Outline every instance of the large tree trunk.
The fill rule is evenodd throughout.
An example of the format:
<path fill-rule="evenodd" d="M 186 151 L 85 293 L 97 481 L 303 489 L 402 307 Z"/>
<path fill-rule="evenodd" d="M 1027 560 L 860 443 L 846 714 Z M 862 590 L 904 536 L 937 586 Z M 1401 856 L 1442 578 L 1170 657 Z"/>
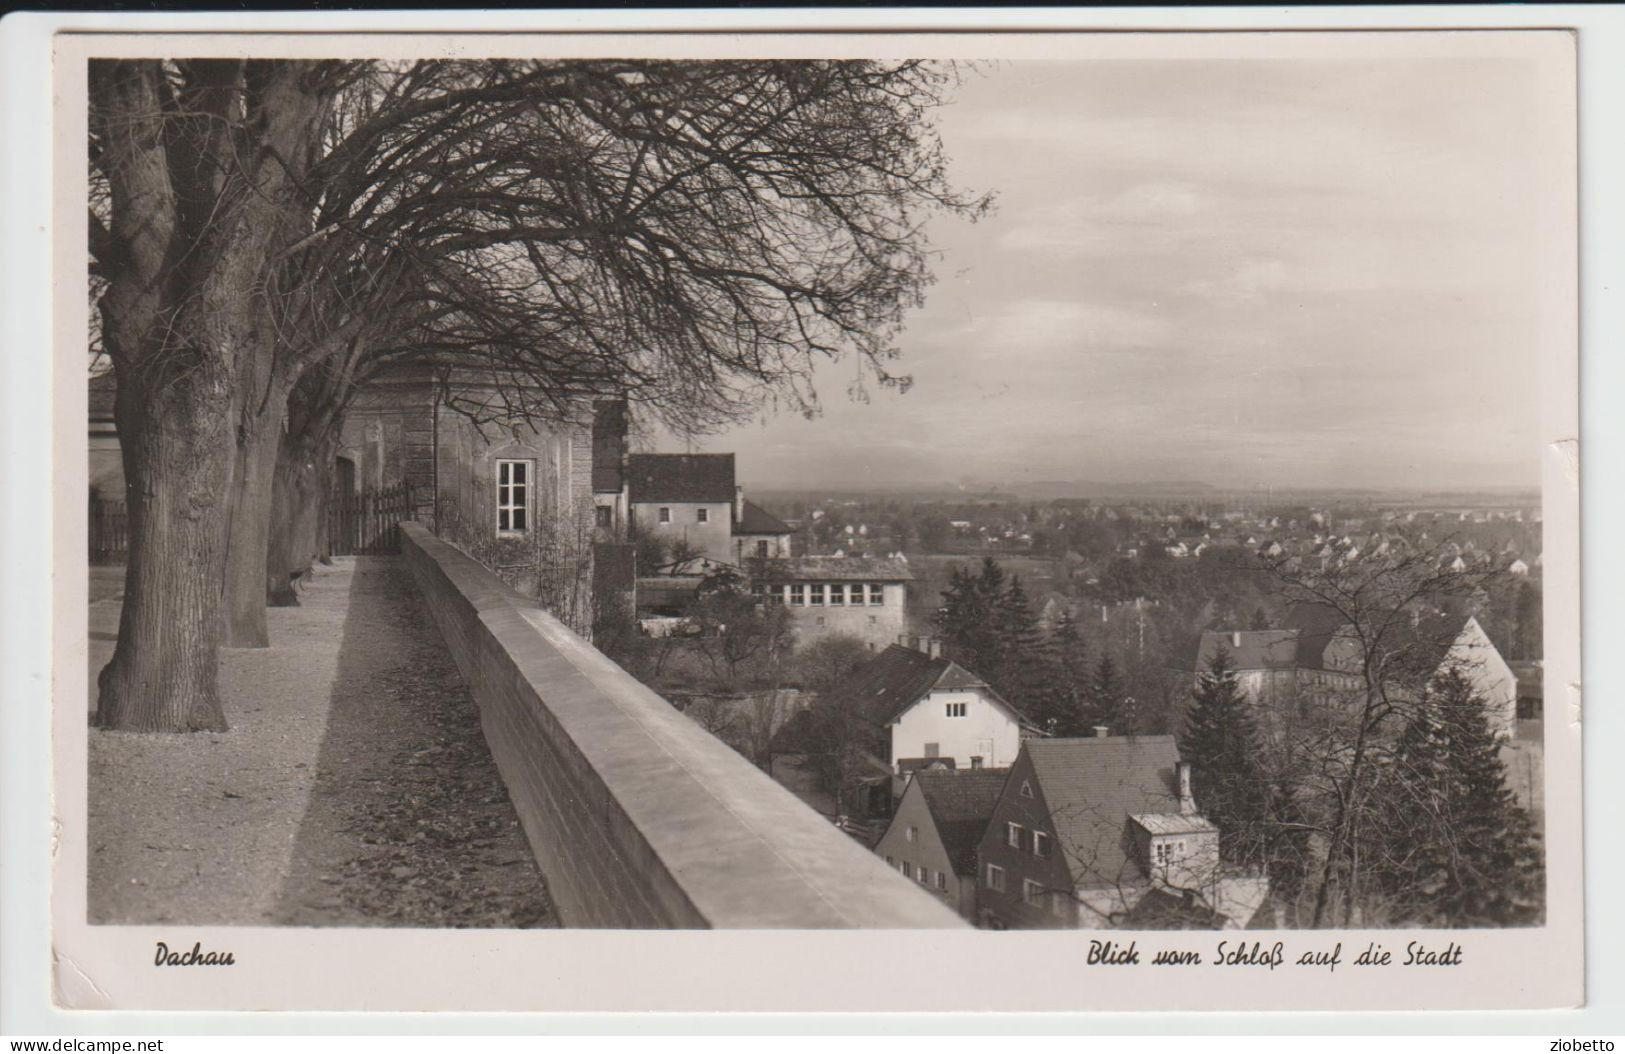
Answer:
<path fill-rule="evenodd" d="M 231 491 L 231 510 L 227 526 L 223 646 L 259 649 L 270 646 L 265 608 L 276 584 L 268 573 L 268 556 L 275 488 L 274 480 L 287 403 L 286 386 L 272 379 L 265 390 L 247 392 L 239 418 L 236 451 L 236 466 Z"/>
<path fill-rule="evenodd" d="M 225 730 L 226 724 L 216 682 L 225 499 L 232 449 L 227 419 L 217 411 L 226 389 L 218 375 L 197 375 L 148 394 L 135 376 L 121 375 L 115 412 L 128 487 L 129 557 L 117 645 L 112 659 L 99 675 L 98 725 L 128 731 L 176 732 Z"/>
<path fill-rule="evenodd" d="M 326 496 L 332 485 L 332 466 L 337 436 L 333 430 L 317 436 L 290 429 L 283 437 L 276 466 L 268 567 L 271 606 L 296 606 L 299 602 L 294 583 L 311 572 L 314 563 L 324 555 L 323 527 L 326 516 Z"/>

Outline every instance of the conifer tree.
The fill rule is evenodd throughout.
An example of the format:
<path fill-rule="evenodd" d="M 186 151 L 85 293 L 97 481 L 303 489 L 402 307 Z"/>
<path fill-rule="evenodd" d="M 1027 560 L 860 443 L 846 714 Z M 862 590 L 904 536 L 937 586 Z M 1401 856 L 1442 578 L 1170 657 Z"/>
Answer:
<path fill-rule="evenodd" d="M 1127 725 L 1124 704 L 1126 695 L 1121 677 L 1116 665 L 1109 654 L 1104 654 L 1096 666 L 1089 687 L 1089 725 L 1094 726 L 1104 726 L 1114 735 L 1132 734 L 1135 730 Z"/>
<path fill-rule="evenodd" d="M 981 570 L 977 575 L 956 566 L 951 572 L 949 587 L 943 594 L 943 605 L 936 616 L 936 625 L 948 657 L 991 683 L 995 683 L 1002 672 L 1003 646 L 1000 625 L 1005 588 L 1005 577 L 1002 569 L 992 558 L 985 558 Z"/>
<path fill-rule="evenodd" d="M 1053 648 L 1056 664 L 1056 689 L 1052 696 L 1051 733 L 1058 736 L 1082 736 L 1088 733 L 1091 679 L 1086 646 L 1076 621 L 1069 610 L 1064 613 L 1053 634 Z"/>
<path fill-rule="evenodd" d="M 1387 846 L 1378 880 L 1400 921 L 1458 926 L 1522 924 L 1539 916 L 1544 862 L 1530 818 L 1509 789 L 1499 743 L 1490 726 L 1485 703 L 1459 669 L 1449 669 L 1431 682 L 1424 705 L 1410 718 L 1397 743 L 1379 803 Z"/>
<path fill-rule="evenodd" d="M 1270 822 L 1270 798 L 1267 781 L 1259 763 L 1260 751 L 1256 730 L 1238 682 L 1229 650 L 1219 647 L 1199 681 L 1181 742 L 1181 757 L 1192 764 L 1192 787 L 1200 813 L 1220 827 L 1221 857 L 1234 862 L 1253 863 L 1262 861 Z"/>
<path fill-rule="evenodd" d="M 998 611 L 1001 659 L 989 679 L 995 689 L 1040 724 L 1047 726 L 1055 706 L 1057 683 L 1055 655 L 1048 638 L 1041 630 L 1019 576 L 1011 576 L 1008 587 L 1000 598 Z"/>

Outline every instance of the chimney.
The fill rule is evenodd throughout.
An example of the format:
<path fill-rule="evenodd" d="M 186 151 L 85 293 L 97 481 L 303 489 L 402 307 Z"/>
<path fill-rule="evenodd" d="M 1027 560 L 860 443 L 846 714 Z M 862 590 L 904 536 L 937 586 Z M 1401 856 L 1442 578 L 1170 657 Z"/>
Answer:
<path fill-rule="evenodd" d="M 1176 764 L 1179 793 L 1179 810 L 1182 815 L 1193 815 L 1197 812 L 1191 786 L 1191 766 L 1189 762 L 1181 761 Z"/>
<path fill-rule="evenodd" d="M 1107 738 L 1109 735 L 1109 726 L 1103 725 L 1095 725 L 1092 730 L 1094 738 Z"/>
<path fill-rule="evenodd" d="M 907 633 L 902 633 L 898 635 L 897 642 L 898 646 L 906 648 L 910 647 L 910 639 Z"/>
<path fill-rule="evenodd" d="M 922 637 L 916 635 L 908 637 L 908 645 L 912 650 L 923 651 L 922 644 Z"/>
<path fill-rule="evenodd" d="M 736 524 L 742 522 L 743 516 L 744 494 L 742 485 L 736 483 L 735 491 L 733 517 Z"/>
<path fill-rule="evenodd" d="M 942 641 L 937 638 L 931 637 L 925 639 L 926 647 L 926 651 L 929 657 L 934 660 L 941 658 L 941 649 Z"/>
<path fill-rule="evenodd" d="M 1231 638 L 1232 636 L 1232 648 L 1239 648 L 1241 643 L 1241 636 L 1240 631 L 1232 631 Z"/>

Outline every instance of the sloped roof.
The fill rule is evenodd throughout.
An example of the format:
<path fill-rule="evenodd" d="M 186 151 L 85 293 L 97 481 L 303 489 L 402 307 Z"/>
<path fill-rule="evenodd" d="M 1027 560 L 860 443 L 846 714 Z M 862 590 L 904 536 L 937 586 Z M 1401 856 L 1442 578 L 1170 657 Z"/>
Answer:
<path fill-rule="evenodd" d="M 732 503 L 735 497 L 734 454 L 630 454 L 626 459 L 626 475 L 630 490 L 629 500 L 634 503 L 668 502 Z"/>
<path fill-rule="evenodd" d="M 934 659 L 919 651 L 894 644 L 852 672 L 831 691 L 835 698 L 850 702 L 863 717 L 876 726 L 885 727 L 932 690 L 957 690 L 976 688 L 1020 717 L 1020 713 L 1001 698 L 982 680 L 950 660 L 940 657 Z"/>
<path fill-rule="evenodd" d="M 890 558 L 862 557 L 804 556 L 800 557 L 770 559 L 764 562 L 760 577 L 771 582 L 814 581 L 912 581 L 913 576 L 902 562 Z"/>
<path fill-rule="evenodd" d="M 742 513 L 735 526 L 735 534 L 762 534 L 779 535 L 792 533 L 792 529 L 781 520 L 752 502 L 747 500 L 743 502 Z"/>
<path fill-rule="evenodd" d="M 1132 815 L 1178 812 L 1177 767 L 1179 756 L 1173 735 L 1084 738 L 1027 739 L 1023 744 L 1049 810 L 1056 835 L 1075 882 L 1081 885 L 1111 885 L 1144 875 L 1139 862 L 1133 857 L 1133 837 L 1128 826 Z"/>
<path fill-rule="evenodd" d="M 919 786 L 955 872 L 959 874 L 975 874 L 977 867 L 977 849 L 1005 784 L 1010 769 L 974 769 L 954 772 L 920 772 L 913 777 Z"/>
<path fill-rule="evenodd" d="M 1238 670 L 1289 669 L 1295 666 L 1298 634 L 1296 630 L 1252 630 L 1236 632 L 1206 631 L 1202 635 L 1196 659 L 1197 672 L 1206 672 L 1212 659 L 1222 647 L 1229 651 L 1233 667 Z"/>

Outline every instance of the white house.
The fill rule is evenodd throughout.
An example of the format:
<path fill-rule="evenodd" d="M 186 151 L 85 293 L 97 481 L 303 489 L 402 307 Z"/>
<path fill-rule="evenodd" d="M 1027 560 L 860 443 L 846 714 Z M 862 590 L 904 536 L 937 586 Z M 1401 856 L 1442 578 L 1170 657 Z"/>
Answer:
<path fill-rule="evenodd" d="M 897 775 L 936 765 L 965 769 L 996 768 L 1011 766 L 1019 751 L 1024 727 L 1029 727 L 1021 714 L 976 675 L 941 655 L 939 642 L 926 637 L 915 647 L 891 645 L 832 690 L 837 698 L 847 702 L 873 727 L 875 749 Z"/>

